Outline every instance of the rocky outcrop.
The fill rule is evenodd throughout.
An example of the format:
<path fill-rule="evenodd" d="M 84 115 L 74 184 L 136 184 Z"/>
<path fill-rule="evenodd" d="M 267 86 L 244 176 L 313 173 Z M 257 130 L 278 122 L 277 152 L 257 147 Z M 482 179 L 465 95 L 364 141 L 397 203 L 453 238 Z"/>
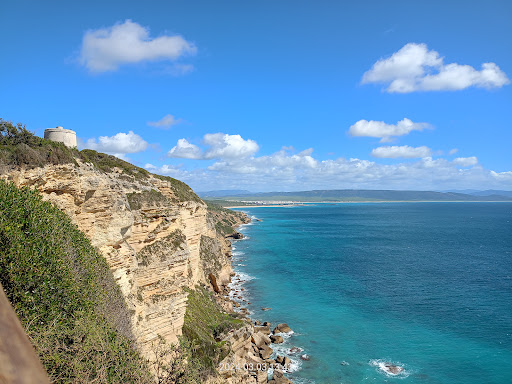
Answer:
<path fill-rule="evenodd" d="M 281 333 L 287 333 L 292 332 L 291 328 L 285 323 L 280 323 L 274 328 L 273 332 L 274 334 Z"/>

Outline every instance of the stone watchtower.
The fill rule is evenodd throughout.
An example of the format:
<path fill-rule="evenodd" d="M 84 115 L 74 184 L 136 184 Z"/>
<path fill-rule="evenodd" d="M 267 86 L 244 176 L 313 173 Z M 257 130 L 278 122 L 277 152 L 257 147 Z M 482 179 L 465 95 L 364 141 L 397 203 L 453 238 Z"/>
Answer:
<path fill-rule="evenodd" d="M 45 129 L 44 136 L 45 139 L 53 141 L 60 142 L 64 143 L 67 147 L 77 147 L 77 143 L 76 134 L 73 130 L 64 129 L 60 125 L 54 128 Z"/>

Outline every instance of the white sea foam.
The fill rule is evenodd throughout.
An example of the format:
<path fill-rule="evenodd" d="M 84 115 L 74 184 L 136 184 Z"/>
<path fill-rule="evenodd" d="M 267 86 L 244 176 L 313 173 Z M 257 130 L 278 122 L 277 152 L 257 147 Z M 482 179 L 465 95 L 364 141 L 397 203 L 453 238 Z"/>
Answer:
<path fill-rule="evenodd" d="M 228 286 L 230 290 L 229 293 L 229 298 L 242 306 L 238 308 L 234 308 L 235 311 L 238 312 L 250 302 L 250 293 L 243 287 L 245 283 L 256 278 L 243 272 L 237 272 Z M 255 313 L 247 308 L 246 308 L 249 315 L 253 315 Z"/>
<path fill-rule="evenodd" d="M 285 341 L 294 335 L 297 335 L 293 330 L 287 333 L 276 333 L 273 335 L 277 335 L 282 336 Z"/>
<path fill-rule="evenodd" d="M 403 364 L 399 362 L 394 362 L 390 360 L 378 359 L 374 359 L 369 361 L 369 365 L 377 368 L 378 372 L 385 375 L 389 377 L 399 377 L 404 378 L 410 375 L 410 371 L 406 370 Z"/>
<path fill-rule="evenodd" d="M 249 223 L 240 224 L 237 228 L 240 233 L 244 228 L 255 224 L 253 222 L 249 222 Z"/>
<path fill-rule="evenodd" d="M 301 368 L 303 362 L 300 357 L 303 354 L 304 350 L 303 348 L 296 346 L 290 346 L 288 342 L 289 338 L 294 334 L 293 331 L 288 333 L 276 333 L 276 335 L 282 336 L 285 342 L 278 344 L 272 344 L 271 347 L 273 349 L 273 353 L 272 358 L 275 359 L 277 355 L 284 356 L 290 358 L 291 362 L 288 368 L 284 371 L 289 373 L 299 371 Z"/>

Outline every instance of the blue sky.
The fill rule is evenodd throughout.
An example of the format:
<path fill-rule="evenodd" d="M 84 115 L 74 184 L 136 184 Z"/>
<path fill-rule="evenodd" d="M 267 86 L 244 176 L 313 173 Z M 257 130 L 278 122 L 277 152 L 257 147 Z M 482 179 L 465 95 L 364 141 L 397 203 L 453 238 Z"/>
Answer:
<path fill-rule="evenodd" d="M 512 2 L 506 1 L 217 1 L 19 1 L 0 4 L 1 83 L 0 118 L 24 124 L 41 137 L 45 128 L 60 125 L 76 131 L 82 148 L 87 147 L 117 155 L 151 171 L 182 179 L 197 190 L 245 188 L 254 191 L 356 188 L 379 189 L 512 189 L 512 127 Z"/>

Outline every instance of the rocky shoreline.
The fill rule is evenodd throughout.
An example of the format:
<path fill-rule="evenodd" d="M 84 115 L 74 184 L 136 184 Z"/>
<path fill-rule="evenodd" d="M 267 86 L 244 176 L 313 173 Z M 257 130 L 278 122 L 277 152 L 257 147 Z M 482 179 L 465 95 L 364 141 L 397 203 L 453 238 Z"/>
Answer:
<path fill-rule="evenodd" d="M 252 383 L 293 384 L 293 382 L 284 375 L 289 371 L 292 362 L 289 357 L 276 354 L 275 358 L 270 358 L 274 353 L 273 346 L 281 344 L 286 340 L 282 337 L 293 332 L 286 322 L 278 324 L 272 328 L 271 323 L 251 319 L 249 310 L 243 304 L 251 304 L 242 297 L 245 288 L 232 285 L 243 283 L 241 276 L 232 271 L 231 276 L 231 282 L 221 294 L 217 295 L 217 300 L 227 312 L 240 314 L 247 324 L 237 330 L 230 331 L 224 338 L 218 340 L 228 342 L 231 346 L 231 353 L 219 364 L 218 371 L 225 383 Z M 243 239 L 244 235 L 238 231 L 226 237 L 232 242 Z M 302 349 L 293 347 L 291 353 L 300 353 Z M 303 354 L 302 359 L 307 360 L 307 356 Z M 272 308 L 262 308 L 262 310 L 269 310 Z"/>

